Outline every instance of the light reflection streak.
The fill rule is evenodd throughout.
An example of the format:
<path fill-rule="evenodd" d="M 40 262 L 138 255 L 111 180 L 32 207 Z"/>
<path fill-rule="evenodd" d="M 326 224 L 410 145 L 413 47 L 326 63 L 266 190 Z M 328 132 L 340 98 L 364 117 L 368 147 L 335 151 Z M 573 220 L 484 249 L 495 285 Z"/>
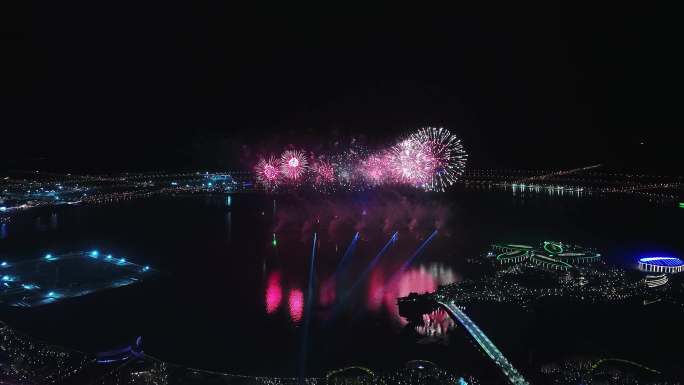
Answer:
<path fill-rule="evenodd" d="M 399 315 L 399 310 L 396 301 L 398 297 L 406 296 L 413 292 L 421 294 L 434 291 L 438 288 L 438 282 L 435 276 L 434 278 L 425 267 L 421 266 L 420 267 L 407 270 L 395 281 L 391 282 L 384 289 L 384 300 L 386 311 L 392 315 L 394 320 L 403 325 L 407 324 L 407 321 Z"/>
<path fill-rule="evenodd" d="M 319 296 L 319 304 L 322 306 L 329 306 L 334 304 L 336 297 L 336 286 L 335 276 L 332 276 L 327 280 L 321 283 L 320 287 Z"/>
<path fill-rule="evenodd" d="M 369 288 L 367 302 L 369 310 L 377 311 L 382 302 L 387 313 L 391 314 L 393 319 L 400 325 L 406 325 L 407 321 L 399 315 L 399 311 L 396 302 L 397 298 L 405 296 L 411 293 L 422 293 L 435 291 L 439 286 L 459 281 L 460 277 L 454 272 L 452 268 L 440 263 L 433 263 L 426 266 L 422 265 L 395 274 L 389 282 L 383 280 L 383 276 L 384 272 L 380 270 L 375 271 L 369 283 Z"/>
<path fill-rule="evenodd" d="M 455 329 L 456 325 L 454 321 L 447 312 L 440 308 L 429 313 L 422 315 L 423 324 L 419 325 L 414 328 L 417 333 L 422 336 L 433 337 L 443 337 L 447 335 L 449 331 Z"/>
<path fill-rule="evenodd" d="M 302 320 L 304 301 L 303 290 L 296 288 L 290 290 L 288 302 L 289 311 L 290 317 L 294 323 L 298 323 Z"/>
<path fill-rule="evenodd" d="M 395 267 L 383 266 L 376 266 L 370 273 L 365 291 L 357 293 L 362 296 L 363 304 L 366 310 L 374 313 L 383 312 L 389 316 L 397 325 L 404 326 L 407 322 L 399 313 L 396 301 L 398 297 L 406 296 L 413 292 L 420 294 L 435 291 L 439 286 L 459 281 L 460 277 L 451 267 L 440 263 L 432 263 L 425 265 L 421 265 L 411 268 L 399 273 L 395 273 Z M 287 295 L 287 306 L 291 321 L 296 324 L 303 320 L 304 310 L 304 293 L 302 289 L 294 287 L 286 294 L 288 277 L 280 271 L 273 271 L 268 276 L 265 292 L 265 311 L 270 315 L 277 313 L 282 304 L 284 296 Z M 349 290 L 351 286 L 345 285 L 333 273 L 326 279 L 322 279 L 318 286 L 314 291 L 318 305 L 326 308 L 335 306 L 344 296 L 340 294 Z M 328 318 L 330 314 L 323 316 Z"/>
<path fill-rule="evenodd" d="M 266 311 L 268 314 L 272 314 L 276 312 L 280 306 L 282 300 L 282 296 L 281 277 L 280 273 L 276 271 L 270 274 L 267 282 L 266 295 Z"/>
<path fill-rule="evenodd" d="M 375 269 L 371 274 L 369 280 L 368 289 L 367 306 L 369 311 L 377 312 L 381 308 L 383 301 L 383 297 L 385 288 L 384 277 L 384 272 L 380 269 Z"/>
<path fill-rule="evenodd" d="M 279 261 L 288 263 L 267 272 L 266 279 L 262 294 L 265 299 L 264 307 L 267 314 L 274 315 L 286 308 L 291 323 L 304 323 L 309 299 L 304 294 L 308 292 L 312 293 L 315 304 L 321 311 L 311 314 L 318 319 L 333 322 L 343 313 L 357 313 L 362 311 L 390 318 L 395 326 L 403 326 L 408 323 L 398 313 L 397 298 L 414 293 L 434 292 L 439 286 L 457 282 L 461 279 L 449 264 L 438 262 L 420 261 L 414 257 L 414 266 L 406 262 L 408 256 L 418 256 L 422 251 L 432 254 L 431 249 L 425 247 L 438 232 L 433 228 L 427 238 L 408 239 L 402 243 L 397 243 L 397 252 L 392 254 L 388 253 L 390 246 L 395 243 L 397 236 L 396 231 L 376 256 L 369 261 L 354 257 L 344 262 L 345 257 L 333 252 L 337 242 L 332 239 L 324 239 L 314 244 L 317 259 L 316 279 L 308 278 L 315 286 L 307 289 L 302 287 L 301 282 L 306 275 L 303 270 L 306 265 L 311 275 L 311 261 L 305 265 L 303 259 L 296 262 L 290 259 Z M 357 241 L 363 241 L 356 231 L 344 254 L 351 254 Z M 340 274 L 341 270 L 348 270 L 346 274 Z M 292 237 L 297 237 L 296 232 L 292 232 Z"/>

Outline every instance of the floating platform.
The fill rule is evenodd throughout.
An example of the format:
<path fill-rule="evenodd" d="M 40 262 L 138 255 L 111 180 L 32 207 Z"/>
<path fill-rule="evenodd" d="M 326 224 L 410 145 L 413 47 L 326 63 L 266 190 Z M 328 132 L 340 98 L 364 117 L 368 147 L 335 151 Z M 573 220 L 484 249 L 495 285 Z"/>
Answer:
<path fill-rule="evenodd" d="M 41 258 L 17 262 L 0 261 L 0 304 L 19 307 L 32 307 L 50 304 L 69 298 L 77 297 L 108 289 L 130 285 L 143 281 L 158 272 L 147 266 L 141 265 L 128 261 L 124 258 L 104 255 L 95 250 L 87 252 L 81 252 L 58 255 L 48 254 Z"/>

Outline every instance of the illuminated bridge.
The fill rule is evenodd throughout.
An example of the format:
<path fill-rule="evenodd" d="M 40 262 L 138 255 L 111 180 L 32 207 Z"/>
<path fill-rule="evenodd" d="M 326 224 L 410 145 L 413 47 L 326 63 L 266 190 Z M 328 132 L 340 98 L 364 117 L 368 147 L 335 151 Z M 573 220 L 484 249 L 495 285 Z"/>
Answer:
<path fill-rule="evenodd" d="M 479 327 L 460 309 L 452 302 L 445 303 L 437 301 L 437 303 L 447 310 L 448 313 L 462 324 L 485 352 L 502 371 L 510 383 L 517 385 L 529 385 L 529 383 L 512 365 Z"/>

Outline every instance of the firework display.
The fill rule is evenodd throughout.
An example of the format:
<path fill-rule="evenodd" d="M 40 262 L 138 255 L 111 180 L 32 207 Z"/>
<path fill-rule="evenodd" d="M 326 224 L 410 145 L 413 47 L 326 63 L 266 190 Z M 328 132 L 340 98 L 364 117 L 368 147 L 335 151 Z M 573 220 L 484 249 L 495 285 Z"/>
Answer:
<path fill-rule="evenodd" d="M 260 159 L 255 168 L 258 182 L 271 190 L 281 186 L 310 186 L 321 191 L 331 191 L 335 190 L 358 191 L 383 186 L 408 186 L 428 191 L 444 191 L 462 176 L 467 160 L 467 155 L 460 140 L 446 128 L 425 127 L 401 139 L 391 146 L 371 152 L 354 141 L 349 148 L 336 154 L 329 155 L 309 156 L 303 151 L 290 149 L 283 152 L 278 160 L 273 156 Z"/>
<path fill-rule="evenodd" d="M 335 170 L 337 185 L 338 189 L 349 191 L 365 190 L 364 181 L 360 174 L 359 165 L 370 155 L 368 149 L 360 144 L 356 141 L 352 141 L 348 148 L 332 156 L 332 161 L 331 163 Z"/>
<path fill-rule="evenodd" d="M 411 140 L 422 144 L 421 148 L 427 158 L 429 159 L 430 171 L 427 179 L 422 181 L 423 187 L 427 190 L 442 191 L 447 187 L 452 185 L 462 174 L 465 168 L 467 159 L 467 155 L 460 140 L 447 129 L 427 127 L 419 130 L 410 137 Z"/>
<path fill-rule="evenodd" d="M 393 175 L 397 181 L 417 187 L 425 186 L 430 179 L 435 171 L 436 162 L 432 155 L 429 147 L 425 143 L 409 137 L 393 147 L 389 162 Z"/>
<path fill-rule="evenodd" d="M 308 160 L 304 152 L 296 150 L 287 150 L 281 154 L 280 172 L 285 179 L 289 179 L 291 181 L 300 181 L 308 170 Z"/>
<path fill-rule="evenodd" d="M 331 164 L 324 160 L 320 160 L 314 164 L 313 169 L 315 173 L 314 182 L 318 185 L 326 185 L 334 183 L 335 179 L 335 169 Z"/>
<path fill-rule="evenodd" d="M 390 157 L 386 154 L 374 154 L 362 161 L 360 165 L 360 171 L 366 181 L 371 185 L 376 186 L 385 183 L 388 175 L 390 175 L 390 170 L 388 169 Z"/>
<path fill-rule="evenodd" d="M 273 188 L 277 186 L 280 176 L 280 166 L 275 157 L 271 156 L 265 159 L 263 158 L 259 160 L 255 169 L 257 180 L 262 184 L 270 188 Z"/>

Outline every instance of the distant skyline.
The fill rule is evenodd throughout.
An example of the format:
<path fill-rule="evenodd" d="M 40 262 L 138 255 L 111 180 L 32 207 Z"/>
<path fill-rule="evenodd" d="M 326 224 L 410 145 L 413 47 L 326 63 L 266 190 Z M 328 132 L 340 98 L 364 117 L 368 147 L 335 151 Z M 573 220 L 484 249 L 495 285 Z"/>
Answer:
<path fill-rule="evenodd" d="M 682 62 L 678 52 L 680 28 L 673 11 L 641 7 L 604 10 L 569 9 L 558 6 L 525 9 L 519 7 L 439 16 L 369 13 L 364 16 L 341 13 L 314 14 L 303 10 L 267 14 L 237 9 L 228 4 L 167 2 L 107 5 L 94 3 L 41 3 L 29 5 L 20 16 L 3 23 L 2 42 L 10 62 L 1 94 L 3 135 L 2 168 L 33 168 L 96 171 L 211 168 L 245 168 L 245 158 L 284 142 L 310 149 L 362 136 L 372 145 L 425 125 L 448 127 L 462 138 L 469 155 L 469 167 L 563 169 L 598 163 L 617 168 L 648 169 L 677 174 L 682 157 L 674 140 L 684 123 L 681 112 Z"/>

